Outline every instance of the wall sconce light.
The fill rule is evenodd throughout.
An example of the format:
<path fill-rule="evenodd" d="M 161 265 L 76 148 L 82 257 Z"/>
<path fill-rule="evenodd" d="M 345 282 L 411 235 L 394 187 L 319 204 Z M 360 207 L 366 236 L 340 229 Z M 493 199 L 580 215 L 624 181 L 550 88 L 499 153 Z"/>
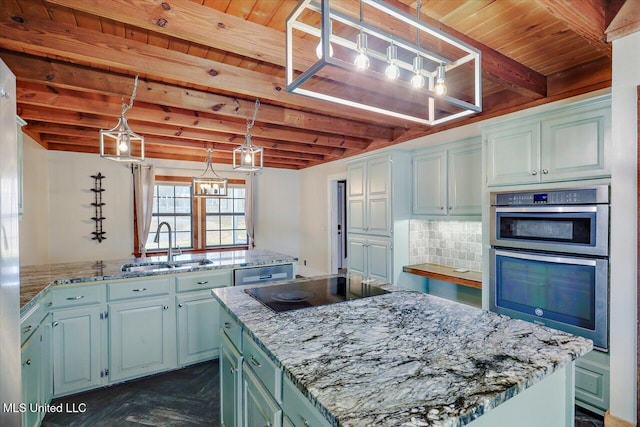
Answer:
<path fill-rule="evenodd" d="M 233 150 L 233 170 L 249 171 L 251 172 L 261 170 L 263 167 L 263 148 L 252 145 L 250 130 L 254 124 L 260 104 L 259 99 L 256 98 L 254 115 L 251 120 L 247 119 L 247 128 L 245 142 L 240 146 Z"/>
<path fill-rule="evenodd" d="M 192 177 L 192 188 L 194 197 L 226 197 L 228 194 L 228 179 L 219 177 L 213 169 L 211 156 L 212 156 L 213 149 L 207 148 L 206 168 L 201 177 Z M 210 169 L 213 176 L 209 177 L 205 176 Z"/>
<path fill-rule="evenodd" d="M 120 117 L 115 127 L 109 130 L 100 130 L 100 156 L 104 158 L 120 162 L 138 163 L 144 161 L 145 156 L 144 147 L 144 137 L 139 135 L 132 131 L 128 124 L 125 114 L 133 105 L 134 100 L 136 96 L 138 81 L 138 75 L 136 75 L 132 94 L 128 105 L 123 103 Z"/>

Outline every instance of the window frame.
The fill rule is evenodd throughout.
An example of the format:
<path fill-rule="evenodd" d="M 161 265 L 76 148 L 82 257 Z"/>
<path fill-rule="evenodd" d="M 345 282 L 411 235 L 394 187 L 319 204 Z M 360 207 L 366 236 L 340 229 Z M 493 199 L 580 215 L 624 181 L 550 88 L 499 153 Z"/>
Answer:
<path fill-rule="evenodd" d="M 227 246 L 206 246 L 206 207 L 205 198 L 193 197 L 193 189 L 191 189 L 191 201 L 192 205 L 191 210 L 192 236 L 193 248 L 187 249 L 182 249 L 182 253 L 191 253 L 225 251 L 244 250 L 248 250 L 248 244 Z M 192 177 L 156 175 L 154 185 L 187 185 L 191 188 Z M 137 221 L 134 207 L 134 255 L 138 257 L 142 255 L 138 252 L 139 244 L 136 230 L 137 228 Z M 231 186 L 242 186 L 246 189 L 246 181 L 243 179 L 229 179 L 227 183 Z M 154 256 L 166 253 L 167 249 L 153 249 L 147 251 L 147 256 Z M 150 234 L 154 234 L 156 230 L 150 230 Z"/>

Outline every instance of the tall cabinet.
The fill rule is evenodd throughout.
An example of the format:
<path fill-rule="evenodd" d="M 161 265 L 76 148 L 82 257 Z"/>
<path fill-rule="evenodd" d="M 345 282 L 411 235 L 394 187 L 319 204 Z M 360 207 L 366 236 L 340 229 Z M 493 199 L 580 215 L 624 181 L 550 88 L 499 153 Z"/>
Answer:
<path fill-rule="evenodd" d="M 398 151 L 392 151 L 382 154 L 363 157 L 348 163 L 347 194 L 347 250 L 348 264 L 350 272 L 374 279 L 392 283 L 396 282 L 404 264 L 408 263 L 408 236 L 410 209 L 410 194 L 406 190 L 410 184 L 410 154 Z"/>

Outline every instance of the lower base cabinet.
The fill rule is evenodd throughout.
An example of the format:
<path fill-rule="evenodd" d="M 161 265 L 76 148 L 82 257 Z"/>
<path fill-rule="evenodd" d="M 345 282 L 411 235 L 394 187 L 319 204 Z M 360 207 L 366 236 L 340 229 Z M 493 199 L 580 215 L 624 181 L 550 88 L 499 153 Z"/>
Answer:
<path fill-rule="evenodd" d="M 251 337 L 246 331 L 242 332 L 241 326 L 224 310 L 220 310 L 220 379 L 220 405 L 222 425 L 226 427 L 236 426 L 251 427 L 281 427 L 328 427 L 330 424 L 283 373 L 276 364 Z"/>
<path fill-rule="evenodd" d="M 106 384 L 106 363 L 104 355 L 104 334 L 106 334 L 106 306 L 98 305 L 57 311 L 53 313 L 52 323 L 53 341 L 53 387 L 55 396 L 59 396 L 93 388 Z"/>
<path fill-rule="evenodd" d="M 220 343 L 220 335 L 218 331 L 219 313 L 219 304 L 209 291 L 202 291 L 176 296 L 177 308 L 176 312 L 177 328 L 178 365 L 182 366 L 217 357 L 219 353 Z"/>
<path fill-rule="evenodd" d="M 52 394 L 51 353 L 50 355 L 51 342 L 50 315 L 47 315 L 27 341 L 23 343 L 21 350 L 22 376 L 22 402 L 25 406 L 22 412 L 22 427 L 32 427 L 39 426 L 46 413 L 44 407 L 50 402 Z"/>
<path fill-rule="evenodd" d="M 242 414 L 241 410 L 242 394 L 242 356 L 240 353 L 222 331 L 220 334 L 220 360 L 219 364 L 220 370 L 220 397 L 221 401 L 220 406 L 221 423 L 222 427 L 233 427 L 242 425 Z"/>
<path fill-rule="evenodd" d="M 593 350 L 577 360 L 576 365 L 575 389 L 577 405 L 597 414 L 602 415 L 606 412 L 610 405 L 610 381 L 609 354 L 597 350 Z"/>
<path fill-rule="evenodd" d="M 109 375 L 110 381 L 118 381 L 171 369 L 177 366 L 175 309 L 172 297 L 165 297 L 149 298 L 109 304 L 109 364 L 110 368 Z"/>

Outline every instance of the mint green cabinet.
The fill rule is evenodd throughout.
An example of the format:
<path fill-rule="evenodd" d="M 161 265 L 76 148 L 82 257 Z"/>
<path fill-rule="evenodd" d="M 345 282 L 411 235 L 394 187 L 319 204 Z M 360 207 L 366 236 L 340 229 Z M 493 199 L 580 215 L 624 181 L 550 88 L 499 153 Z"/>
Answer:
<path fill-rule="evenodd" d="M 171 369 L 177 367 L 175 307 L 173 298 L 167 295 L 162 297 L 143 298 L 109 304 L 109 375 L 110 381 L 114 382 Z"/>
<path fill-rule="evenodd" d="M 318 411 L 294 384 L 286 377 L 283 382 L 283 400 L 282 407 L 288 422 L 295 427 L 330 427 L 331 425 Z"/>
<path fill-rule="evenodd" d="M 33 332 L 27 340 L 23 342 L 21 349 L 22 364 L 21 368 L 22 390 L 22 402 L 25 406 L 22 415 L 22 426 L 39 426 L 45 414 L 43 408 L 50 402 L 52 395 L 51 342 L 51 315 L 45 315 L 40 324 L 35 325 Z M 38 319 L 43 312 L 39 312 Z"/>
<path fill-rule="evenodd" d="M 107 383 L 105 378 L 107 366 L 103 356 L 105 347 L 106 319 L 106 305 L 91 305 L 82 307 L 53 311 L 52 335 L 54 396 L 60 396 L 100 386 Z"/>
<path fill-rule="evenodd" d="M 213 358 L 218 356 L 220 344 L 219 323 L 219 304 L 209 291 L 200 291 L 198 292 L 191 292 L 176 296 L 177 308 L 177 333 L 178 365 L 182 366 Z"/>
<path fill-rule="evenodd" d="M 349 268 L 351 273 L 361 275 L 361 276 L 386 282 L 392 281 L 392 253 L 391 240 L 386 238 L 377 238 L 360 235 L 350 234 L 347 240 L 347 250 L 349 254 Z"/>
<path fill-rule="evenodd" d="M 242 355 L 234 345 L 223 332 L 219 332 L 221 339 L 219 368 L 220 366 L 220 410 L 221 422 L 223 427 L 233 427 L 242 425 L 242 370 Z"/>
<path fill-rule="evenodd" d="M 350 218 L 348 222 L 348 232 L 385 236 L 391 236 L 391 156 L 383 155 L 349 165 L 347 185 L 348 189 L 347 198 L 348 214 Z"/>
<path fill-rule="evenodd" d="M 457 215 L 464 216 L 473 215 L 480 216 L 482 201 L 482 148 L 481 139 L 477 137 L 419 151 L 414 154 L 412 160 L 412 210 L 414 214 L 427 215 Z"/>
<path fill-rule="evenodd" d="M 489 186 L 542 183 L 606 177 L 610 177 L 611 112 L 609 95 L 559 108 L 544 114 L 523 119 L 513 120 L 490 126 L 483 130 L 484 139 L 486 146 L 487 182 Z"/>
<path fill-rule="evenodd" d="M 610 367 L 609 354 L 597 350 L 593 350 L 582 357 L 576 360 L 575 385 L 575 393 L 576 405 L 583 407 L 595 413 L 602 415 L 607 411 L 610 405 Z"/>
<path fill-rule="evenodd" d="M 282 424 L 282 410 L 278 404 L 261 383 L 257 376 L 251 370 L 245 360 L 243 363 L 243 427 L 262 427 L 266 426 L 275 427 L 280 427 Z"/>

